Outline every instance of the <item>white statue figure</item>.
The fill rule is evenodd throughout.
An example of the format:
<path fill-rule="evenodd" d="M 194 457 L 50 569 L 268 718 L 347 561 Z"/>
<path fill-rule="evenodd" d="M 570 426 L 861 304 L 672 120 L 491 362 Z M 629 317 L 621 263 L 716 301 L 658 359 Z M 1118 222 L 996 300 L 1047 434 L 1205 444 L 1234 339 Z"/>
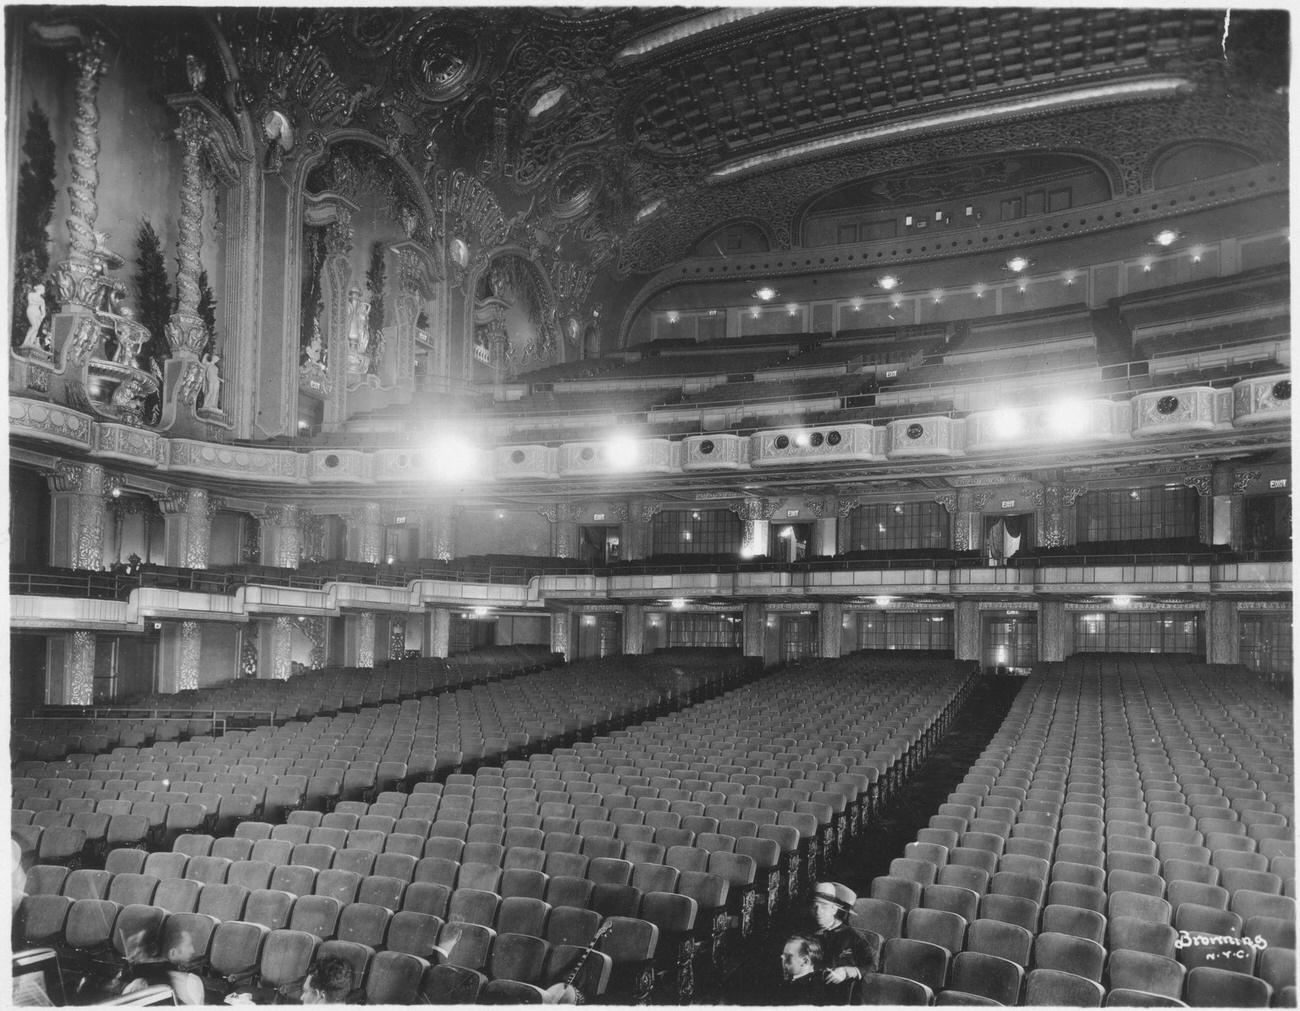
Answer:
<path fill-rule="evenodd" d="M 203 378 L 202 392 L 204 409 L 219 410 L 219 403 L 222 381 L 218 366 L 221 359 L 220 355 L 212 351 L 202 358 Z"/>
<path fill-rule="evenodd" d="M 308 363 L 323 367 L 324 365 L 324 352 L 323 341 L 318 329 L 315 329 L 309 343 L 305 350 L 305 355 Z"/>
<path fill-rule="evenodd" d="M 360 289 L 352 288 L 348 294 L 347 317 L 349 347 L 354 353 L 363 354 L 368 351 L 370 342 L 369 318 L 370 302 L 361 299 Z"/>
<path fill-rule="evenodd" d="M 114 357 L 115 362 L 133 367 L 137 364 L 137 359 L 149 337 L 148 331 L 141 327 L 133 327 L 127 326 L 114 331 L 118 344 Z M 120 306 L 116 314 L 128 320 L 132 320 L 135 314 L 130 307 Z"/>
<path fill-rule="evenodd" d="M 44 284 L 38 283 L 32 287 L 27 297 L 26 316 L 29 326 L 22 344 L 23 348 L 33 348 L 40 347 L 40 328 L 46 317 L 45 288 Z"/>

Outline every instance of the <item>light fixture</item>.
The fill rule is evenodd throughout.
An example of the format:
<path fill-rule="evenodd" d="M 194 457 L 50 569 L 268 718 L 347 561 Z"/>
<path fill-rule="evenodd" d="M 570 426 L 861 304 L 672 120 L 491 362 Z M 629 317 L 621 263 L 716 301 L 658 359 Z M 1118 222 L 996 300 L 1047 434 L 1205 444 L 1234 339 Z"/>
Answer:
<path fill-rule="evenodd" d="M 605 445 L 606 458 L 615 470 L 631 470 L 640 464 L 641 448 L 639 441 L 629 434 L 622 433 L 611 436 L 607 441 Z"/>
<path fill-rule="evenodd" d="M 943 289 L 935 289 L 931 292 L 931 296 L 935 304 L 941 303 L 943 295 Z"/>
<path fill-rule="evenodd" d="M 114 498 L 120 498 L 122 494 L 121 488 L 115 485 L 111 490 L 110 495 Z"/>
<path fill-rule="evenodd" d="M 886 274 L 879 277 L 875 284 L 882 289 L 888 291 L 895 289 L 901 283 L 897 276 L 890 274 Z"/>
<path fill-rule="evenodd" d="M 852 299 L 850 304 L 853 311 L 860 311 L 864 301 L 860 298 L 856 297 Z"/>
<path fill-rule="evenodd" d="M 1020 273 L 1032 266 L 1033 261 L 1022 255 L 1015 255 L 1003 265 L 1009 270 L 1015 273 Z"/>
<path fill-rule="evenodd" d="M 993 431 L 999 438 L 1010 439 L 1020 434 L 1023 427 L 1023 419 L 1019 411 L 1009 409 L 1003 409 L 994 413 L 992 420 Z"/>
<path fill-rule="evenodd" d="M 386 564 L 390 566 L 394 564 L 396 560 L 394 556 L 390 554 L 386 558 Z"/>
<path fill-rule="evenodd" d="M 457 435 L 447 435 L 437 440 L 428 455 L 430 472 L 436 480 L 449 481 L 472 477 L 476 473 L 478 464 L 478 452 L 476 447 L 467 440 Z"/>
<path fill-rule="evenodd" d="M 986 286 L 983 283 L 975 284 L 974 291 L 975 297 L 979 299 L 983 298 L 986 290 Z"/>
<path fill-rule="evenodd" d="M 539 96 L 533 104 L 527 111 L 527 115 L 530 120 L 537 118 L 558 104 L 568 93 L 568 87 L 562 84 L 548 90 Z"/>
<path fill-rule="evenodd" d="M 1071 270 L 1065 273 L 1064 279 L 1067 286 L 1071 286 L 1075 283 L 1077 275 L 1077 271 Z"/>
<path fill-rule="evenodd" d="M 807 448 L 810 444 L 810 435 L 806 432 L 800 432 L 795 436 L 795 440 L 796 445 L 802 448 Z"/>
<path fill-rule="evenodd" d="M 797 303 L 789 303 L 785 307 L 788 315 L 793 316 L 797 315 L 798 311 L 798 307 Z"/>
<path fill-rule="evenodd" d="M 1149 257 L 1145 257 L 1140 261 L 1144 273 L 1150 273 L 1153 265 L 1153 260 Z"/>
<path fill-rule="evenodd" d="M 658 211 L 664 204 L 663 198 L 658 198 L 642 207 L 636 214 L 636 221 L 639 222 L 652 215 Z"/>
<path fill-rule="evenodd" d="M 1112 603 L 1117 607 L 1123 608 L 1131 605 L 1132 601 L 1132 597 L 1127 595 L 1118 595 L 1113 597 L 1112 598 Z"/>
<path fill-rule="evenodd" d="M 671 603 L 672 609 L 681 610 L 685 608 L 687 603 L 687 599 L 680 597 L 672 599 Z"/>
<path fill-rule="evenodd" d="M 1138 500 L 1140 497 L 1140 492 L 1136 489 L 1134 489 L 1129 492 L 1129 497 L 1133 500 Z"/>
<path fill-rule="evenodd" d="M 893 509 L 894 513 L 900 515 L 904 513 L 904 508 L 902 504 L 896 504 Z"/>
<path fill-rule="evenodd" d="M 874 597 L 875 604 L 880 607 L 887 607 L 892 601 L 892 597 L 885 595 Z"/>
<path fill-rule="evenodd" d="M 1150 243 L 1156 245 L 1163 247 L 1169 247 L 1183 237 L 1183 233 L 1178 230 L 1170 228 L 1166 228 L 1159 231 L 1151 238 Z"/>
<path fill-rule="evenodd" d="M 776 289 L 768 285 L 760 287 L 752 292 L 752 297 L 756 298 L 763 302 L 768 302 L 774 299 L 779 293 Z"/>
<path fill-rule="evenodd" d="M 667 313 L 667 319 L 670 324 L 677 324 L 680 319 L 680 313 L 674 310 Z"/>
<path fill-rule="evenodd" d="M 1191 248 L 1192 261 L 1195 263 L 1201 262 L 1204 252 L 1204 248 L 1198 245 Z"/>

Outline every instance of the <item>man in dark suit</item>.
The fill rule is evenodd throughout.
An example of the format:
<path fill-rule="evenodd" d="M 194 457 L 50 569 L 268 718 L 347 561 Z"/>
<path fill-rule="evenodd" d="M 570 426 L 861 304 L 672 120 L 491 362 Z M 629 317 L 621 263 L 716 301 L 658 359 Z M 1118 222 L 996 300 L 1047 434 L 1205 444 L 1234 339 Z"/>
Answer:
<path fill-rule="evenodd" d="M 828 990 L 823 979 L 821 946 L 815 939 L 796 934 L 786 942 L 782 952 L 782 968 L 783 978 L 775 1003 L 787 1005 L 817 1005 L 827 1003 Z"/>
<path fill-rule="evenodd" d="M 832 882 L 820 882 L 814 887 L 812 908 L 813 916 L 818 928 L 811 938 L 819 943 L 824 955 L 824 983 L 838 991 L 835 1002 L 842 1003 L 865 975 L 877 971 L 880 957 L 879 943 L 874 934 L 856 929 L 848 920 L 857 896 L 848 886 Z"/>

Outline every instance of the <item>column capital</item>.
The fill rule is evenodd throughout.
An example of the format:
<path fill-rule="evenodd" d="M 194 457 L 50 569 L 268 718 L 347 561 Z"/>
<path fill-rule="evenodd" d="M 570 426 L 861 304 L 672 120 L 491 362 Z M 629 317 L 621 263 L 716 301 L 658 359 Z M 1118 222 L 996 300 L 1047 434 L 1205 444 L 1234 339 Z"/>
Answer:
<path fill-rule="evenodd" d="M 99 464 L 60 460 L 55 465 L 55 472 L 47 478 L 52 492 L 73 492 L 96 496 L 105 494 L 107 487 L 107 475 L 105 469 Z"/>

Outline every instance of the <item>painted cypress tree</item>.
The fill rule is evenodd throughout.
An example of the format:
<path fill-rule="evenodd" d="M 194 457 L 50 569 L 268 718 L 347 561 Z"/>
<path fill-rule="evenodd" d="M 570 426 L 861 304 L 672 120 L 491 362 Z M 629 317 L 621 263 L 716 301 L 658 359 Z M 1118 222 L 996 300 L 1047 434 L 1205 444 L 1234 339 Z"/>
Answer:
<path fill-rule="evenodd" d="M 31 286 L 45 281 L 49 271 L 49 242 L 48 227 L 52 218 L 55 199 L 55 149 L 47 114 L 34 101 L 28 117 L 23 144 L 23 160 L 19 168 L 15 221 L 15 256 L 11 344 L 21 343 L 28 327 L 26 319 L 26 297 Z M 47 290 L 47 305 L 54 309 L 54 294 Z"/>
<path fill-rule="evenodd" d="M 147 327 L 151 336 L 144 348 L 144 357 L 160 364 L 172 355 L 165 330 L 174 306 L 160 239 L 149 220 L 145 217 L 141 223 L 136 242 L 137 250 L 136 272 L 134 278 L 138 303 L 137 321 Z"/>

